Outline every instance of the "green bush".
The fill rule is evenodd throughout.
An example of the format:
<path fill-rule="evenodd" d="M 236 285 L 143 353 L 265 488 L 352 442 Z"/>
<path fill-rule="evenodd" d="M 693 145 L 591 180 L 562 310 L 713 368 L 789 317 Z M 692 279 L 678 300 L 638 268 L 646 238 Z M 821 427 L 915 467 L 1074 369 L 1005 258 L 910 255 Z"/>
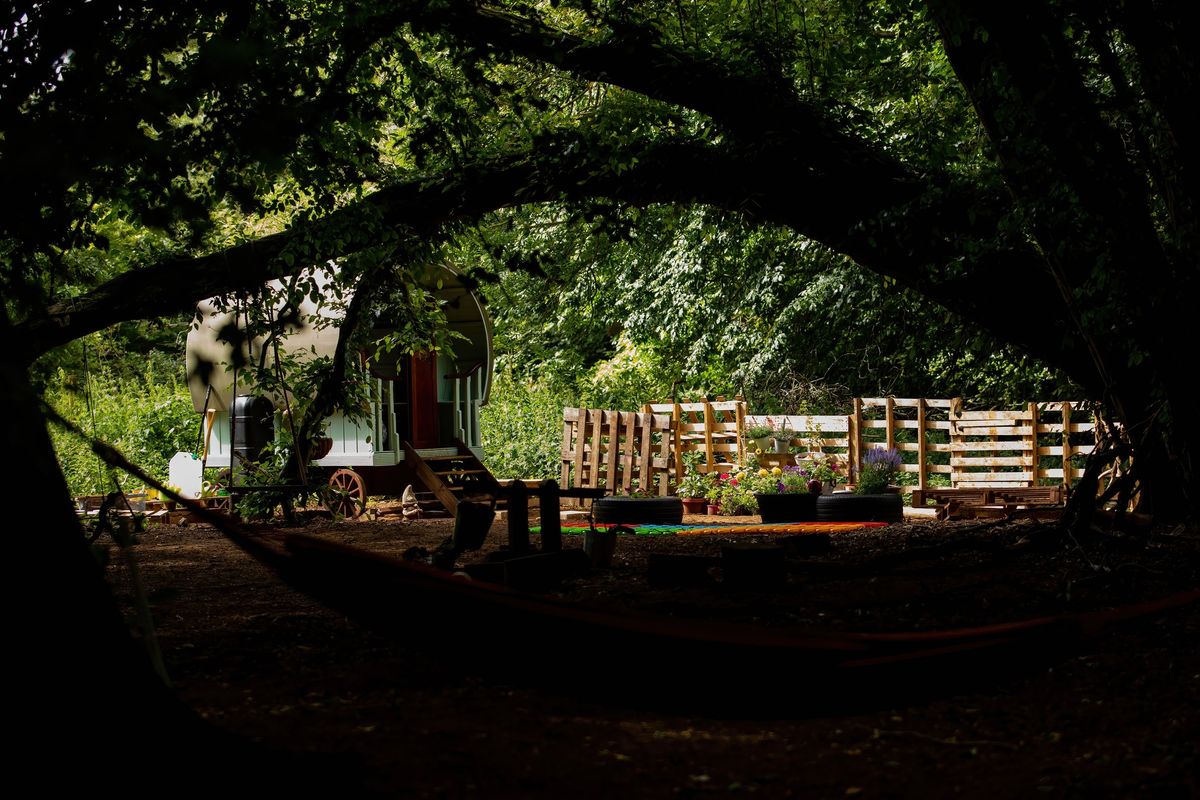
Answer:
<path fill-rule="evenodd" d="M 116 448 L 131 461 L 162 481 L 167 481 L 169 460 L 178 450 L 191 451 L 196 447 L 201 417 L 194 411 L 189 392 L 180 377 L 155 375 L 149 372 L 133 377 L 122 377 L 103 370 L 93 370 L 90 376 L 77 376 L 60 369 L 54 374 L 45 391 L 47 402 L 86 433 L 95 435 Z M 51 425 L 51 436 L 70 489 L 73 495 L 104 493 L 113 489 L 111 472 L 91 451 L 89 445 L 66 431 Z M 140 482 L 124 473 L 118 475 L 124 489 L 140 487 Z M 90 393 L 91 410 L 87 407 Z"/>
<path fill-rule="evenodd" d="M 571 405 L 568 395 L 545 384 L 519 379 L 510 371 L 499 371 L 494 376 L 488 404 L 482 408 L 480 422 L 482 443 L 488 468 L 499 478 L 543 479 L 559 477 L 563 406 Z"/>

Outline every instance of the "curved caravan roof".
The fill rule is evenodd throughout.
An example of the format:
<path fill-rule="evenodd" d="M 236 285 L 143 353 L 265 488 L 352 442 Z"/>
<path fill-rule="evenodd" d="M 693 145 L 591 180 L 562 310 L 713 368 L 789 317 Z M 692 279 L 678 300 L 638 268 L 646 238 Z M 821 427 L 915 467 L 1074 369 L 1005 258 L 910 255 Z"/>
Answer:
<path fill-rule="evenodd" d="M 220 310 L 214 297 L 197 304 L 198 325 L 194 323 L 187 336 L 186 363 L 189 387 L 195 410 L 203 413 L 207 396 L 207 409 L 227 410 L 232 406 L 234 375 L 232 368 L 233 345 L 217 336 L 234 322 L 234 311 Z M 430 268 L 422 281 L 442 303 L 449 328 L 462 334 L 467 340 L 453 343 L 456 369 L 466 369 L 483 361 L 483 403 L 489 395 L 492 363 L 492 334 L 490 318 L 477 295 L 464 286 L 461 274 L 446 265 Z M 343 313 L 335 304 L 326 304 L 319 310 L 309 297 L 300 306 L 300 318 L 306 324 L 290 331 L 280 342 L 281 349 L 301 359 L 334 355 L 341 328 L 337 324 Z M 264 340 L 259 336 L 249 346 L 248 360 L 261 358 Z M 329 283 L 328 272 L 318 272 L 318 284 L 324 286 Z M 245 393 L 244 376 L 238 375 L 239 392 Z M 333 324 L 315 325 L 311 322 L 319 317 Z M 274 281 L 268 286 L 281 289 L 280 281 Z"/>

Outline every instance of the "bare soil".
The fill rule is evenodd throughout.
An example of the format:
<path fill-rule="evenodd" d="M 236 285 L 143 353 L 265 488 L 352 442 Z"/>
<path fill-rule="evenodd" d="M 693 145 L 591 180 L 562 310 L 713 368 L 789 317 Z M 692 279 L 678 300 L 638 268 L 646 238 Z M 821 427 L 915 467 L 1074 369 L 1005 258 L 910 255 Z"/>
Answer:
<path fill-rule="evenodd" d="M 487 667 L 488 653 L 463 663 L 424 649 L 420 643 L 382 637 L 296 593 L 206 525 L 154 526 L 135 548 L 169 675 L 180 698 L 211 724 L 263 745 L 344 771 L 363 792 L 412 797 L 649 798 L 681 796 L 856 797 L 1200 797 L 1200 603 L 1113 626 L 1056 659 L 1020 675 L 982 680 L 955 694 L 834 713 L 741 716 L 659 711 L 542 687 L 538 677 L 498 679 Z M 1099 537 L 1080 542 L 1032 522 L 907 524 L 832 536 L 830 547 L 795 564 L 787 587 L 776 592 L 730 591 L 717 584 L 693 588 L 651 588 L 644 577 L 650 553 L 716 554 L 729 542 L 771 537 L 722 536 L 622 537 L 613 567 L 567 582 L 556 595 L 573 601 L 658 615 L 800 630 L 933 630 L 1128 604 L 1200 585 L 1200 537 L 1184 528 L 1141 537 Z M 405 523 L 387 508 L 377 521 L 309 521 L 304 532 L 396 557 L 412 547 L 435 548 L 452 530 L 450 519 Z M 755 679 L 755 664 L 711 674 L 712 691 Z M 115 557 L 109 576 L 123 603 L 132 600 L 128 572 Z M 476 561 L 505 543 L 505 525 L 497 522 L 482 551 L 463 560 Z M 546 668 L 571 673 L 571 653 Z M 567 535 L 566 547 L 582 547 L 582 537 Z"/>

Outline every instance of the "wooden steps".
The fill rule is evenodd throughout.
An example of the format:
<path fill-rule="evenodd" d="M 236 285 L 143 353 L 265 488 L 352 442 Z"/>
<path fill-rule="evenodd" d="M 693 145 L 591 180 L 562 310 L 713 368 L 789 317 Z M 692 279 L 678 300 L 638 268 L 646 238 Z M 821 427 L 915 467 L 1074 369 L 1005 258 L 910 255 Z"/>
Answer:
<path fill-rule="evenodd" d="M 459 502 L 465 499 L 479 500 L 502 508 L 506 506 L 506 493 L 488 469 L 464 443 L 456 439 L 454 443 L 456 454 L 422 457 L 408 441 L 402 442 L 406 461 L 410 464 L 413 471 L 430 492 L 418 494 L 418 501 L 424 508 L 434 508 L 439 506 L 455 517 Z"/>

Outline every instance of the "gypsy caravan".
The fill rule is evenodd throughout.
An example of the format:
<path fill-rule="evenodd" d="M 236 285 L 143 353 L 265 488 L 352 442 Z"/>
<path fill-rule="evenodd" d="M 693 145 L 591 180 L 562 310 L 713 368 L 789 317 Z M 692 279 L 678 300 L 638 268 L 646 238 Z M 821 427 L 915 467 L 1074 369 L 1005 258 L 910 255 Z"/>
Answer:
<path fill-rule="evenodd" d="M 335 510 L 352 517 L 362 513 L 368 494 L 399 494 L 411 484 L 428 504 L 439 504 L 454 514 L 458 499 L 470 484 L 492 486 L 496 483 L 483 464 L 479 422 L 480 409 L 487 401 L 493 364 L 491 322 L 479 297 L 465 286 L 461 275 L 446 266 L 433 268 L 424 282 L 443 307 L 448 329 L 456 334 L 452 357 L 444 353 L 394 353 L 368 362 L 369 409 L 355 419 L 338 412 L 326 420 L 327 453 L 310 463 L 333 471 L 328 480 L 342 499 Z M 233 324 L 235 311 L 220 310 L 211 299 L 198 305 L 198 322 L 188 334 L 186 356 L 190 390 L 195 410 L 204 415 L 201 459 L 206 467 L 237 468 L 243 460 L 253 460 L 273 435 L 271 422 L 288 398 L 254 396 L 243 375 L 231 368 L 233 345 L 219 338 L 219 332 Z M 332 355 L 338 343 L 339 327 L 311 323 L 325 316 L 325 323 L 340 313 L 307 300 L 300 306 L 300 319 L 308 323 L 286 337 L 281 346 L 298 359 Z M 248 358 L 261 358 L 262 339 L 250 344 Z"/>

